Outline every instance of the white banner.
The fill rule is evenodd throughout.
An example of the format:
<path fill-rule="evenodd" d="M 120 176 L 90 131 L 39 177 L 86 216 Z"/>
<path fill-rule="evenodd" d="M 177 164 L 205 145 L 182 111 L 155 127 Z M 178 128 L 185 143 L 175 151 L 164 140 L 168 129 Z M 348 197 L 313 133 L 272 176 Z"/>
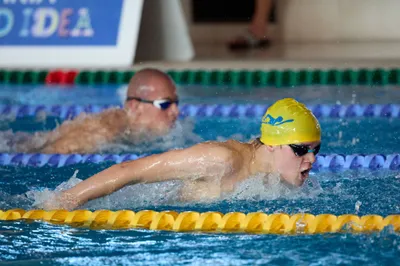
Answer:
<path fill-rule="evenodd" d="M 142 14 L 143 0 L 0 0 L 0 67 L 13 68 L 35 67 L 40 68 L 50 68 L 63 67 L 67 68 L 82 67 L 110 68 L 115 67 L 130 67 L 134 60 Z"/>

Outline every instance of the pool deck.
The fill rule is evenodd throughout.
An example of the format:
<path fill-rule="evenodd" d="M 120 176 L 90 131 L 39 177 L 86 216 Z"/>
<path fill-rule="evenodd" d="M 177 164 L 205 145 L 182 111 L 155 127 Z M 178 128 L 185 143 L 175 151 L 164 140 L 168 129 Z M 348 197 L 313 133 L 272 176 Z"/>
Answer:
<path fill-rule="evenodd" d="M 320 69 L 331 68 L 341 69 L 352 68 L 396 68 L 400 67 L 400 43 L 396 42 L 364 43 L 326 43 L 304 44 L 275 44 L 267 49 L 253 50 L 241 52 L 231 52 L 222 43 L 208 44 L 197 44 L 195 47 L 195 56 L 191 61 L 185 62 L 171 62 L 161 61 L 135 62 L 133 69 L 140 69 L 146 67 L 155 67 L 161 69 L 250 69 L 295 69 L 316 68 Z"/>

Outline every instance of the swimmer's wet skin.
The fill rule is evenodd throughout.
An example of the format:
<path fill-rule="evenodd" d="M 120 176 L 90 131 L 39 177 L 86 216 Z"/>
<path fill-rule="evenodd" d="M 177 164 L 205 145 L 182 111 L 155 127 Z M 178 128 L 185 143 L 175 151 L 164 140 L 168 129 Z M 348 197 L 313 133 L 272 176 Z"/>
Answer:
<path fill-rule="evenodd" d="M 272 173 L 277 173 L 284 184 L 297 187 L 302 185 L 307 178 L 321 145 L 321 130 L 317 119 L 304 105 L 291 98 L 286 98 L 276 102 L 267 110 L 261 121 L 261 134 L 260 138 L 249 143 L 243 143 L 233 140 L 229 140 L 225 142 L 204 142 L 185 149 L 173 150 L 160 154 L 153 155 L 132 161 L 114 165 L 78 184 L 74 187 L 63 192 L 55 198 L 47 201 L 41 207 L 45 209 L 73 209 L 93 199 L 107 195 L 125 186 L 140 183 L 150 183 L 174 180 L 182 181 L 182 188 L 180 192 L 181 201 L 195 201 L 205 199 L 217 199 L 224 193 L 233 192 L 239 183 L 260 174 L 267 176 Z"/>

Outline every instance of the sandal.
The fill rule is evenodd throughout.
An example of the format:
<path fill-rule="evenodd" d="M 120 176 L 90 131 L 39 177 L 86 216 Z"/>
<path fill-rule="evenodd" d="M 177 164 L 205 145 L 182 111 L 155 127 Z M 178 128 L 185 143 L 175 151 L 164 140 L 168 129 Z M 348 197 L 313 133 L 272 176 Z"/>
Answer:
<path fill-rule="evenodd" d="M 251 32 L 247 32 L 247 33 L 241 36 L 240 36 L 233 41 L 229 42 L 228 47 L 229 45 L 229 49 L 234 50 L 254 49 L 259 48 L 265 48 L 269 46 L 270 46 L 271 42 L 268 38 L 264 38 L 260 39 L 256 38 Z"/>

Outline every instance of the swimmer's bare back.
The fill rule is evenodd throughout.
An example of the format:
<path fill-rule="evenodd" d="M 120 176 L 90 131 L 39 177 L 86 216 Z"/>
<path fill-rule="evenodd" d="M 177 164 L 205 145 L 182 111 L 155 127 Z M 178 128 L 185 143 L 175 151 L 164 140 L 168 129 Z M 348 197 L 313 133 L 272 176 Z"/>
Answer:
<path fill-rule="evenodd" d="M 249 174 L 248 166 L 251 160 L 252 147 L 250 144 L 240 143 L 236 141 L 228 141 L 223 143 L 211 142 L 201 143 L 186 149 L 174 150 L 165 153 L 148 156 L 137 160 L 117 164 L 83 181 L 72 188 L 63 192 L 57 202 L 47 202 L 43 207 L 46 209 L 63 208 L 68 209 L 73 209 L 85 203 L 90 200 L 102 197 L 120 189 L 125 186 L 140 183 L 150 183 L 177 180 L 183 181 L 184 184 L 181 193 L 182 200 L 197 200 L 203 198 L 216 198 L 220 196 L 222 192 L 228 192 L 234 190 L 236 184 L 247 177 Z"/>
<path fill-rule="evenodd" d="M 106 144 L 114 140 L 119 135 L 125 131 L 128 125 L 128 120 L 126 111 L 122 109 L 117 108 L 107 110 L 99 114 L 82 114 L 75 119 L 70 121 L 66 121 L 61 125 L 52 131 L 48 133 L 46 143 L 39 152 L 46 153 L 59 153 L 63 154 L 74 153 L 93 153 L 102 145 Z"/>

